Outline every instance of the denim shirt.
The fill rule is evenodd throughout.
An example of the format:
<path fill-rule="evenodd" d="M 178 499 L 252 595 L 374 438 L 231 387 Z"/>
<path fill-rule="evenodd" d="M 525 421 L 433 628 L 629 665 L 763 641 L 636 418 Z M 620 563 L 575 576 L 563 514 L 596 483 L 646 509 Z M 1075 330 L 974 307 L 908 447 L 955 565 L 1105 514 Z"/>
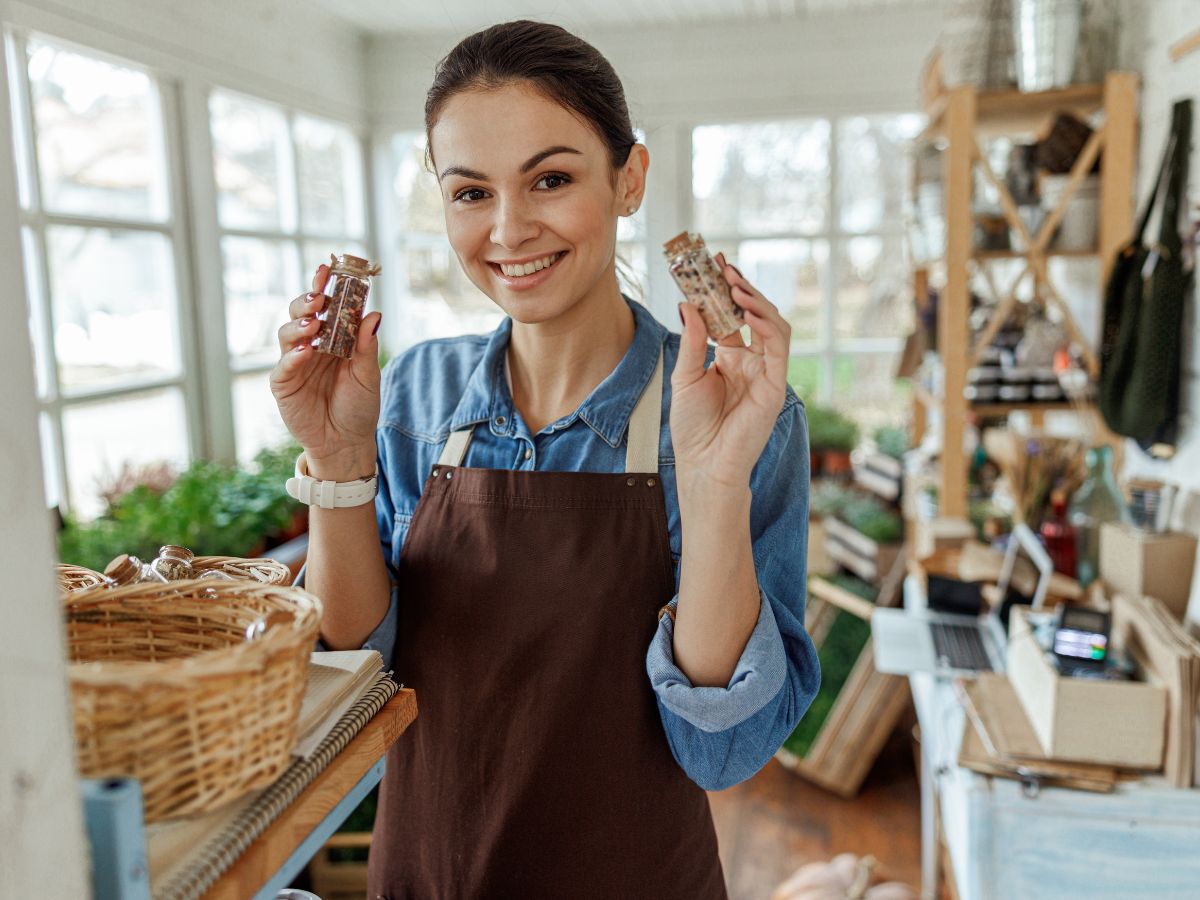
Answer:
<path fill-rule="evenodd" d="M 427 476 L 451 432 L 475 425 L 463 466 L 494 469 L 623 473 L 626 431 L 631 411 L 652 373 L 661 345 L 664 356 L 659 468 L 665 499 L 676 594 L 667 604 L 673 611 L 678 601 L 681 546 L 681 526 L 669 425 L 670 377 L 678 354 L 680 337 L 664 328 L 643 305 L 627 299 L 636 323 L 634 339 L 621 361 L 576 410 L 531 435 L 512 399 L 504 364 L 513 321 L 506 317 L 493 333 L 427 341 L 414 346 L 390 362 L 383 372 L 380 423 L 377 432 L 379 489 L 375 508 L 384 557 L 394 581 L 405 538 Z M 793 730 L 817 692 L 821 677 L 814 647 L 804 627 L 809 475 L 808 437 L 803 405 L 789 387 L 771 436 L 751 476 L 751 528 L 753 556 L 761 597 L 759 618 L 726 687 L 694 686 L 673 661 L 673 618 L 664 612 L 646 654 L 646 668 L 669 745 L 677 762 L 700 787 L 715 791 L 741 782 L 760 770 Z M 363 646 L 379 650 L 390 667 L 397 633 L 399 597 L 394 588 L 388 613 Z"/>

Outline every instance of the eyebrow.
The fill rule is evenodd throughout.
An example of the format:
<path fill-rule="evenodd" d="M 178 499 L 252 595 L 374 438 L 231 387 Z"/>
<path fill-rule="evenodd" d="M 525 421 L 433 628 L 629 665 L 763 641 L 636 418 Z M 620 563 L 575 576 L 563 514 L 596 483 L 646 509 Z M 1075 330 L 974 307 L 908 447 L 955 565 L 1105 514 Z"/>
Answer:
<path fill-rule="evenodd" d="M 558 145 L 546 149 L 534 155 L 521 166 L 520 171 L 523 175 L 529 172 L 547 158 L 562 153 L 568 153 L 582 155 L 581 151 L 565 145 Z M 451 166 L 444 170 L 439 177 L 440 181 L 452 175 L 457 175 L 472 180 L 489 181 L 489 177 L 475 170 L 460 166 Z"/>

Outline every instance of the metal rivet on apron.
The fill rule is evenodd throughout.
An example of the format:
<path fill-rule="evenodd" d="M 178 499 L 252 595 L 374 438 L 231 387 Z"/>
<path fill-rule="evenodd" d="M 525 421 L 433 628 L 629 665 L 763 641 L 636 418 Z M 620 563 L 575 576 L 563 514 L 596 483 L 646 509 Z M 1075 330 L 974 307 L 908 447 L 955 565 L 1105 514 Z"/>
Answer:
<path fill-rule="evenodd" d="M 452 472 L 448 471 L 446 473 L 446 479 L 449 480 L 452 478 Z"/>
<path fill-rule="evenodd" d="M 432 473 L 433 477 L 436 478 L 440 477 L 440 472 L 439 470 L 435 468 Z"/>
<path fill-rule="evenodd" d="M 629 477 L 626 482 L 628 486 L 634 486 L 636 483 L 636 479 L 632 477 Z"/>
<path fill-rule="evenodd" d="M 647 481 L 647 485 L 651 487 L 653 487 L 656 483 L 656 479 L 650 477 Z"/>

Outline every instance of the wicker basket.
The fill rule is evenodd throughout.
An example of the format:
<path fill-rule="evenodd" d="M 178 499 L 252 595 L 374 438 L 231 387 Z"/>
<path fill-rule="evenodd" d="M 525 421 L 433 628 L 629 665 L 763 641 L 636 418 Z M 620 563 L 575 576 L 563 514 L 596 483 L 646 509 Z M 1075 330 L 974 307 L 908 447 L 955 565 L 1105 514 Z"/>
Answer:
<path fill-rule="evenodd" d="M 312 650 L 319 631 L 321 604 L 316 597 L 296 587 L 191 579 L 167 584 L 136 584 L 109 590 L 80 591 L 64 596 L 77 750 L 81 775 L 96 778 L 130 775 L 142 781 L 146 822 L 210 811 L 274 781 L 289 764 Z M 269 629 L 255 642 L 244 641 L 246 626 L 277 609 L 292 613 L 293 620 Z"/>
<path fill-rule="evenodd" d="M 238 578 L 273 585 L 284 585 L 292 582 L 292 574 L 287 566 L 273 559 L 261 558 L 252 559 L 222 556 L 196 556 L 192 563 L 193 571 L 198 573 L 207 570 L 218 569 Z"/>
<path fill-rule="evenodd" d="M 67 593 L 83 590 L 97 585 L 104 584 L 107 580 L 102 574 L 80 566 L 60 563 L 57 567 L 57 580 L 60 591 Z"/>

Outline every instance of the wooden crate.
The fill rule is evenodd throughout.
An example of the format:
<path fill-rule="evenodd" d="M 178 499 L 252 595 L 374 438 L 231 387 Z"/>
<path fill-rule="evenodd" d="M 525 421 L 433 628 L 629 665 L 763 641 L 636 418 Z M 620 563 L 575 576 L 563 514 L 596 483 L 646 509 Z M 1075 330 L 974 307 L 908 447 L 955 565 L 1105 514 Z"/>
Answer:
<path fill-rule="evenodd" d="M 907 678 L 879 673 L 874 668 L 872 642 L 869 638 L 807 755 L 801 758 L 781 747 L 775 754 L 779 762 L 808 780 L 844 798 L 855 796 L 891 733 L 911 704 Z M 840 610 L 869 621 L 875 605 L 819 578 L 810 579 L 806 625 L 815 643 L 820 646 L 831 622 Z M 905 570 L 904 554 L 899 552 L 887 573 L 878 600 L 878 605 L 891 606 L 898 604 Z"/>
<path fill-rule="evenodd" d="M 901 550 L 902 544 L 880 544 L 838 519 L 831 517 L 825 519 L 826 551 L 830 557 L 865 581 L 878 585 L 893 568 Z"/>

